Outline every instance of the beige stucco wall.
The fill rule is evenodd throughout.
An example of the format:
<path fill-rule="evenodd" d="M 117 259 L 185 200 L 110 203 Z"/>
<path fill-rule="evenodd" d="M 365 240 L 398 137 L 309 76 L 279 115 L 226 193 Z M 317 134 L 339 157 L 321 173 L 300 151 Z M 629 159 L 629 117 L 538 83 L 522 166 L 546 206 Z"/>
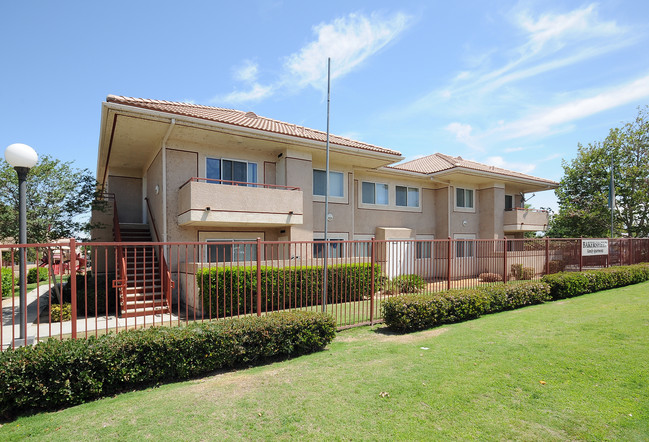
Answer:
<path fill-rule="evenodd" d="M 505 195 L 504 186 L 494 186 L 494 187 L 479 189 L 477 195 L 480 202 L 480 209 L 478 213 L 479 217 L 479 238 L 484 239 L 498 239 L 504 237 L 503 228 L 503 221 L 505 202 Z"/>
<path fill-rule="evenodd" d="M 108 175 L 108 191 L 115 194 L 120 223 L 142 223 L 142 179 L 138 178 Z"/>

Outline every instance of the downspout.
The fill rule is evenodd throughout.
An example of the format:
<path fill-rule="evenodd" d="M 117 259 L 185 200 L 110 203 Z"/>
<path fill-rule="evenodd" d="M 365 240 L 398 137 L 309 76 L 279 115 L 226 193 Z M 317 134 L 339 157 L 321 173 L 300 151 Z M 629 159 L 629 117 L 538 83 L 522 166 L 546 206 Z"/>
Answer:
<path fill-rule="evenodd" d="M 167 215 L 167 173 L 166 144 L 169 137 L 175 125 L 176 121 L 173 117 L 170 122 L 170 125 L 163 139 L 162 144 L 162 197 L 163 201 L 162 208 L 163 206 L 162 221 L 162 231 L 163 229 L 162 238 L 163 242 L 168 242 L 168 237 L 167 230 L 168 232 Z"/>

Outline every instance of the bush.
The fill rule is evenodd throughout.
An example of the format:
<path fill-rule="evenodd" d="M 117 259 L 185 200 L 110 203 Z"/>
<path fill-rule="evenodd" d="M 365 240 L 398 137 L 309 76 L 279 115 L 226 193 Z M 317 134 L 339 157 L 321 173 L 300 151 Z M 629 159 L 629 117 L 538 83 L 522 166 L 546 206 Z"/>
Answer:
<path fill-rule="evenodd" d="M 257 311 L 257 267 L 218 267 L 204 269 L 197 272 L 196 277 L 205 310 L 211 312 L 212 317 L 224 317 Z M 288 308 L 298 308 L 321 304 L 323 277 L 323 266 L 308 266 L 279 268 L 262 266 L 260 270 L 261 276 L 261 310 L 265 312 Z M 350 264 L 328 266 L 327 303 L 335 303 L 359 301 L 371 295 L 371 264 Z M 380 266 L 375 263 L 375 290 L 379 290 L 381 278 Z"/>
<path fill-rule="evenodd" d="M 109 314 L 117 315 L 119 302 L 119 290 L 112 287 L 112 283 L 115 278 L 114 274 L 104 274 L 96 275 L 92 272 L 88 272 L 86 275 L 80 274 L 69 277 L 76 277 L 77 293 L 77 314 L 85 317 L 86 313 L 90 316 L 95 316 Z M 71 284 L 69 280 L 61 289 L 64 304 L 65 303 L 71 303 L 72 298 L 71 293 Z"/>
<path fill-rule="evenodd" d="M 32 284 L 41 281 L 47 281 L 49 277 L 49 272 L 47 268 L 43 267 L 35 267 L 28 270 L 27 275 L 27 283 Z"/>
<path fill-rule="evenodd" d="M 564 271 L 566 266 L 566 262 L 563 260 L 551 260 L 548 264 L 549 269 L 548 269 L 550 274 L 556 273 Z"/>
<path fill-rule="evenodd" d="M 321 313 L 295 312 L 283 312 L 261 317 L 252 316 L 244 318 L 194 324 L 176 327 L 158 327 L 134 330 L 85 339 L 67 340 L 50 339 L 31 347 L 21 347 L 0 352 L 0 416 L 9 416 L 37 409 L 51 409 L 74 405 L 127 389 L 140 389 L 157 383 L 190 378 L 219 369 L 258 364 L 271 358 L 302 355 L 321 349 L 335 337 L 335 321 L 331 316 Z"/>
<path fill-rule="evenodd" d="M 491 286 L 485 286 L 473 289 L 455 290 L 432 294 L 425 294 L 407 295 L 389 298 L 383 302 L 382 306 L 385 323 L 391 329 L 401 332 L 408 332 L 430 328 L 442 324 L 462 321 L 476 318 L 484 314 L 496 312 L 544 302 L 550 299 L 549 294 L 550 288 L 547 284 L 536 282 L 531 283 Z"/>
<path fill-rule="evenodd" d="M 410 293 L 417 293 L 427 286 L 426 280 L 415 274 L 408 274 L 406 275 L 401 275 L 394 278 L 390 281 L 385 281 L 384 284 L 383 291 L 387 294 Z"/>
<path fill-rule="evenodd" d="M 577 296 L 602 290 L 610 289 L 646 281 L 649 280 L 649 264 L 637 264 L 637 265 L 613 267 L 603 269 L 580 272 L 562 272 L 543 276 L 542 281 L 550 285 L 551 289 L 550 296 L 554 299 L 562 299 Z"/>
<path fill-rule="evenodd" d="M 535 274 L 535 271 L 533 267 L 522 267 L 519 280 L 532 280 Z"/>
<path fill-rule="evenodd" d="M 51 317 L 51 322 L 60 322 L 67 321 L 71 320 L 72 316 L 72 306 L 68 302 L 64 304 L 53 304 L 50 311 Z"/>
<path fill-rule="evenodd" d="M 502 275 L 494 273 L 481 273 L 478 278 L 483 282 L 502 282 L 503 280 Z"/>
<path fill-rule="evenodd" d="M 12 290 L 14 286 L 14 282 L 19 282 L 14 276 L 13 272 L 11 268 L 1 268 L 1 283 L 2 297 L 12 297 Z"/>
<path fill-rule="evenodd" d="M 519 280 L 521 279 L 523 265 L 521 264 L 512 264 L 511 267 L 511 272 L 514 277 L 514 279 Z"/>

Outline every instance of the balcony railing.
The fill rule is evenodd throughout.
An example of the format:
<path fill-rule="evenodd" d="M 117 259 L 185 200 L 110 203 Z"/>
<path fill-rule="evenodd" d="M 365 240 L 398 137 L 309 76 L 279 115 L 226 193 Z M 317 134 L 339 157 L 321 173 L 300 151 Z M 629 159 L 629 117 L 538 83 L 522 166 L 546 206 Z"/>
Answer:
<path fill-rule="evenodd" d="M 544 210 L 517 208 L 513 208 L 511 209 L 505 209 L 503 221 L 505 232 L 513 232 L 538 231 L 547 229 L 548 221 L 548 212 Z"/>
<path fill-rule="evenodd" d="M 303 223 L 303 192 L 297 187 L 258 183 L 253 183 L 203 178 L 192 178 L 179 188 L 178 201 L 178 225 L 183 226 L 195 225 L 204 226 L 278 226 L 299 225 Z"/>

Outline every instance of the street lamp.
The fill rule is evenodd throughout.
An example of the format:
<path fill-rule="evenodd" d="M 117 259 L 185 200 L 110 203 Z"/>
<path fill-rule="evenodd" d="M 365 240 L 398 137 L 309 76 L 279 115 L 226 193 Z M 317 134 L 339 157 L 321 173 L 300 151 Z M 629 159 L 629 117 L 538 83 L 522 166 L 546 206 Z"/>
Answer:
<path fill-rule="evenodd" d="M 26 181 L 29 170 L 38 162 L 38 155 L 30 146 L 20 143 L 16 143 L 8 146 L 5 151 L 5 159 L 10 165 L 14 167 L 18 175 L 19 187 L 19 244 L 27 244 L 26 214 Z M 23 339 L 27 344 L 26 321 L 26 309 L 27 311 L 25 276 L 26 278 L 26 248 L 22 247 L 19 251 L 19 287 L 20 297 L 19 338 Z"/>

